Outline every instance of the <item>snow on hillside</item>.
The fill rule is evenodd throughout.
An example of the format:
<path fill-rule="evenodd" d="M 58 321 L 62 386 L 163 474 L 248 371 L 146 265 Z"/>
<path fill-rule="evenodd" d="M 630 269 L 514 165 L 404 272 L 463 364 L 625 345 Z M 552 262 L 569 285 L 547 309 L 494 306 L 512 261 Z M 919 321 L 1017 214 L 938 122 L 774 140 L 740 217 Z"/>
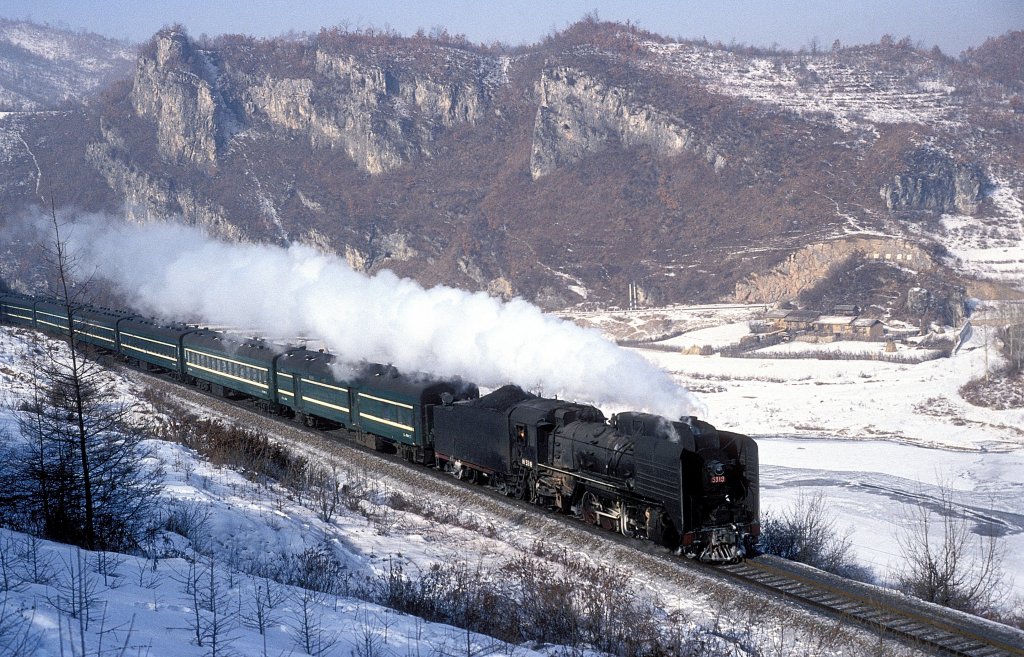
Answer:
<path fill-rule="evenodd" d="M 23 21 L 0 20 L 0 42 L 5 41 L 39 57 L 55 62 L 73 60 L 79 68 L 86 71 L 101 72 L 111 69 L 113 60 L 134 61 L 135 55 L 133 47 L 95 34 L 79 33 Z"/>
<path fill-rule="evenodd" d="M 117 77 L 129 75 L 136 57 L 133 45 L 84 32 L 75 32 L 29 22 L 0 19 L 0 108 L 21 111 L 34 111 L 54 108 L 67 100 L 80 101 L 105 83 Z"/>
<path fill-rule="evenodd" d="M 263 486 L 230 469 L 213 466 L 182 445 L 150 440 L 151 460 L 166 471 L 160 514 L 189 534 L 188 538 L 168 530 L 158 532 L 149 548 L 152 558 L 93 554 L 0 529 L 3 575 L 0 579 L 0 655 L 63 655 L 78 648 L 78 622 L 59 612 L 73 572 L 84 572 L 93 606 L 84 644 L 91 655 L 102 645 L 128 645 L 127 654 L 189 656 L 210 654 L 211 644 L 195 645 L 195 599 L 187 587 L 191 559 L 213 570 L 201 586 L 214 586 L 222 597 L 222 615 L 237 610 L 239 616 L 223 629 L 221 654 L 264 655 L 303 654 L 302 624 L 312 617 L 322 654 L 393 655 L 501 654 L 527 657 L 546 653 L 503 643 L 440 623 L 430 623 L 351 596 L 314 594 L 247 573 L 317 550 L 326 550 L 350 580 L 353 590 L 395 567 L 426 573 L 432 563 L 472 562 L 475 566 L 496 568 L 513 550 L 502 541 L 484 537 L 477 531 L 430 522 L 414 514 L 394 511 L 383 517 L 342 510 L 329 523 L 275 485 Z M 27 392 L 31 378 L 22 357 L 31 348 L 23 332 L 0 326 L 0 385 L 6 401 L 0 408 L 0 431 L 7 437 L 18 435 L 11 406 Z M 265 638 L 238 618 L 252 615 L 257 588 L 269 586 L 276 596 Z M 34 648 L 8 654 L 25 637 Z M 15 631 L 15 618 L 28 619 L 27 632 Z M 131 395 L 127 379 L 116 377 L 125 396 Z M 193 551 L 200 541 L 213 561 Z M 387 497 L 387 489 L 379 489 L 374 495 Z M 367 488 L 381 484 L 365 479 Z M 372 496 L 364 504 L 375 505 Z"/>
<path fill-rule="evenodd" d="M 944 215 L 942 219 L 942 232 L 933 238 L 945 246 L 956 260 L 955 267 L 969 275 L 981 278 L 1012 283 L 1024 291 L 1024 205 L 1012 186 L 1005 181 L 997 180 L 989 195 L 996 212 L 995 217 L 977 217 L 954 215 Z"/>
<path fill-rule="evenodd" d="M 880 71 L 876 62 L 849 52 L 781 56 L 773 58 L 741 55 L 727 50 L 683 43 L 662 43 L 646 42 L 645 47 L 659 58 L 658 65 L 668 71 L 684 72 L 703 81 L 716 92 L 777 106 L 811 118 L 815 115 L 827 116 L 840 128 L 847 129 L 879 123 L 957 124 L 960 109 L 953 95 L 955 87 L 946 80 L 927 78 L 911 82 L 904 75 Z"/>

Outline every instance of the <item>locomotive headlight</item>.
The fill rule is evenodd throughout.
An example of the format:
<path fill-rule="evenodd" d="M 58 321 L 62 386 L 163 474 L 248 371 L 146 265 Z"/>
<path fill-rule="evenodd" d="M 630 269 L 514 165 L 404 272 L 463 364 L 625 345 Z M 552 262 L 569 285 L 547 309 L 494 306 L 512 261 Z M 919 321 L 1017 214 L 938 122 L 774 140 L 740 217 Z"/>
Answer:
<path fill-rule="evenodd" d="M 721 484 L 725 483 L 725 465 L 718 461 L 711 461 L 706 466 L 709 473 L 709 483 L 714 484 Z"/>

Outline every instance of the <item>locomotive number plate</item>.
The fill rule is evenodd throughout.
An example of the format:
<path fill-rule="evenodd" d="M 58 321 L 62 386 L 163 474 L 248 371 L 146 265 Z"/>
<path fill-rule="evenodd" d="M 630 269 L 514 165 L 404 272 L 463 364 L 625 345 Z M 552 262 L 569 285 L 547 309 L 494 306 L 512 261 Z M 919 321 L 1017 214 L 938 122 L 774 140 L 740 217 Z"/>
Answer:
<path fill-rule="evenodd" d="M 710 479 L 710 483 L 715 484 L 720 484 L 725 483 L 726 479 L 725 476 L 711 476 Z"/>

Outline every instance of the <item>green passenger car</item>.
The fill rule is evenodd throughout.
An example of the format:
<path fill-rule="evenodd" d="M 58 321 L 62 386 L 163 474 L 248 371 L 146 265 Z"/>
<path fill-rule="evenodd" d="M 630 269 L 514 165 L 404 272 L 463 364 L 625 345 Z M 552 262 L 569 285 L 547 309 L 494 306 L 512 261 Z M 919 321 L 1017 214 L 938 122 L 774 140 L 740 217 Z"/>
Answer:
<path fill-rule="evenodd" d="M 151 367 L 174 372 L 180 376 L 184 371 L 182 340 L 183 336 L 196 331 L 195 327 L 177 323 L 164 323 L 140 317 L 127 317 L 117 321 L 118 337 L 118 352 L 135 362 L 147 364 Z"/>
<path fill-rule="evenodd" d="M 69 333 L 68 306 L 55 300 L 40 300 L 35 303 L 35 325 L 39 330 L 67 337 Z"/>
<path fill-rule="evenodd" d="M 0 322 L 7 324 L 23 326 L 35 326 L 35 312 L 34 308 L 36 301 L 34 297 L 18 294 L 11 293 L 9 294 L 0 294 Z"/>
<path fill-rule="evenodd" d="M 465 399 L 478 397 L 477 387 L 457 380 L 446 381 L 425 377 L 415 378 L 401 375 L 394 367 L 373 364 L 348 367 L 337 363 L 333 355 L 305 349 L 292 349 L 275 359 L 277 401 L 306 419 L 307 424 L 346 427 L 368 437 L 366 443 L 378 448 L 391 448 L 411 460 L 421 461 L 432 458 L 432 440 L 427 429 L 433 406 L 442 403 L 442 395 L 450 395 L 452 399 Z"/>
<path fill-rule="evenodd" d="M 291 409 L 311 426 L 315 425 L 352 427 L 352 405 L 353 383 L 339 372 L 333 370 L 334 356 L 326 353 L 297 347 L 282 354 L 275 359 L 277 402 Z"/>
<path fill-rule="evenodd" d="M 223 393 L 233 391 L 269 402 L 273 401 L 274 393 L 271 387 L 272 381 L 273 363 L 276 352 L 273 345 L 262 340 L 244 340 L 228 334 L 207 330 L 196 330 L 182 336 L 181 341 L 185 375 L 210 384 L 213 390 Z"/>
<path fill-rule="evenodd" d="M 75 306 L 72 312 L 73 326 L 77 341 L 87 343 L 108 351 L 118 351 L 118 322 L 133 317 L 130 314 L 105 308 L 93 306 Z"/>

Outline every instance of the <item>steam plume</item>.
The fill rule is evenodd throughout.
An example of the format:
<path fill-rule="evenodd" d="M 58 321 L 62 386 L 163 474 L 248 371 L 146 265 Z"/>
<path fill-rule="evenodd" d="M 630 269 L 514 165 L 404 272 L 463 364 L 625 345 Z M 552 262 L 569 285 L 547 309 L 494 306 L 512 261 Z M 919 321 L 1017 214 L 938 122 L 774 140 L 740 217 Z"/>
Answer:
<path fill-rule="evenodd" d="M 79 221 L 70 232 L 69 245 L 87 272 L 108 280 L 141 311 L 172 319 L 185 319 L 259 329 L 269 335 L 307 335 L 321 339 L 342 359 L 393 363 L 400 371 L 463 377 L 490 388 L 510 382 L 529 388 L 540 387 L 544 394 L 594 403 L 610 410 L 646 410 L 673 418 L 694 413 L 701 406 L 688 391 L 636 353 L 618 347 L 594 331 L 542 313 L 537 307 L 518 299 L 505 303 L 481 293 L 471 293 L 443 286 L 428 289 L 388 271 L 369 276 L 353 271 L 344 260 L 298 244 L 287 247 L 223 242 L 207 237 L 199 230 L 177 224 L 124 224 L 93 218 Z"/>

